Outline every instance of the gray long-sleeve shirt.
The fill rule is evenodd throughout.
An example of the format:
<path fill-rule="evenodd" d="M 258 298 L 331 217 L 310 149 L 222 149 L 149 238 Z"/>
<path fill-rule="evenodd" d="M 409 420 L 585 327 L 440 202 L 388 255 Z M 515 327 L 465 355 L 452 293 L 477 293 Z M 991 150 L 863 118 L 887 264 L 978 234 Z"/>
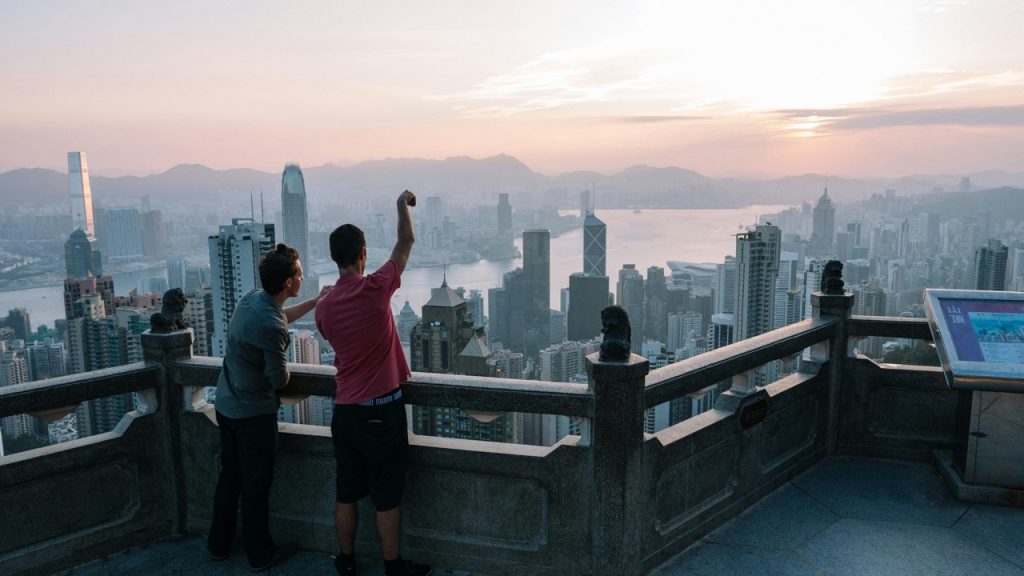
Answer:
<path fill-rule="evenodd" d="M 237 304 L 228 328 L 226 352 L 217 386 L 215 405 L 217 411 L 231 418 L 241 418 L 276 413 L 279 405 L 276 391 L 288 384 L 287 352 L 290 341 L 286 317 L 282 308 L 270 294 L 258 288 L 246 294 Z"/>

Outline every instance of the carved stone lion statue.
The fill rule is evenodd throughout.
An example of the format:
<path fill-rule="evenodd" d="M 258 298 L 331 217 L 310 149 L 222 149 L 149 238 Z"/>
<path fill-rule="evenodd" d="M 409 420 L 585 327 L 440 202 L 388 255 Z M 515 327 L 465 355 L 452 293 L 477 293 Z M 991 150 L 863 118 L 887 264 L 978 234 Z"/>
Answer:
<path fill-rule="evenodd" d="M 609 306 L 602 310 L 601 315 L 603 340 L 600 349 L 600 360 L 605 361 L 625 361 L 630 358 L 631 338 L 631 328 L 628 315 L 624 309 L 618 306 Z"/>
<path fill-rule="evenodd" d="M 151 328 L 151 332 L 156 333 L 167 333 L 186 328 L 187 324 L 184 321 L 182 314 L 188 301 L 183 292 L 180 288 L 174 288 L 165 292 L 163 296 L 161 312 L 155 313 L 150 317 Z"/>
<path fill-rule="evenodd" d="M 844 282 L 842 278 L 843 262 L 836 260 L 830 260 L 824 266 L 821 278 L 820 290 L 823 294 L 830 295 L 840 295 L 844 294 Z"/>

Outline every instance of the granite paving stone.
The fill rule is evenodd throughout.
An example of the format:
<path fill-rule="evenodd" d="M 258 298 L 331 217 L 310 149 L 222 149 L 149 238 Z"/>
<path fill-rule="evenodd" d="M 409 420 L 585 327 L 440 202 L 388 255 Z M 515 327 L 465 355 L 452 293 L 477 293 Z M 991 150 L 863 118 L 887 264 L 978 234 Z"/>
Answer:
<path fill-rule="evenodd" d="M 968 506 L 956 501 L 933 466 L 914 462 L 862 458 L 837 457 L 828 459 L 794 479 L 792 483 L 833 512 L 844 518 L 867 520 L 916 523 L 950 527 L 963 515 Z"/>
<path fill-rule="evenodd" d="M 792 484 L 787 483 L 772 493 L 731 521 L 708 536 L 708 541 L 726 544 L 736 544 L 772 548 L 793 549 L 834 522 L 838 517 Z"/>
<path fill-rule="evenodd" d="M 798 548 L 800 555 L 830 576 L 1024 576 L 1024 570 L 975 543 L 951 528 L 914 524 L 842 519 Z"/>
<path fill-rule="evenodd" d="M 1024 508 L 975 505 L 955 524 L 954 529 L 965 536 L 1024 569 Z"/>
<path fill-rule="evenodd" d="M 820 576 L 821 574 L 803 561 L 793 551 L 768 549 L 760 547 L 729 545 L 705 541 L 695 546 L 651 572 L 649 576 L 739 576 L 760 575 L 783 576 Z"/>

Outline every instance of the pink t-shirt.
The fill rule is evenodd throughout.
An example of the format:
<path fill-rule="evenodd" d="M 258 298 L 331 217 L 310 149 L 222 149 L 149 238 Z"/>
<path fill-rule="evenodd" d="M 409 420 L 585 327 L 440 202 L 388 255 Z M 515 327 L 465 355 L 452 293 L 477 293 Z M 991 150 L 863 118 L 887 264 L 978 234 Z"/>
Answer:
<path fill-rule="evenodd" d="M 363 276 L 341 276 L 330 292 L 317 303 L 315 317 L 317 328 L 335 350 L 334 365 L 337 369 L 336 380 L 337 390 L 335 403 L 340 404 L 354 404 L 389 393 L 410 377 L 410 372 L 397 332 L 390 304 L 391 299 L 401 282 L 398 264 L 389 258 L 375 273 Z"/>

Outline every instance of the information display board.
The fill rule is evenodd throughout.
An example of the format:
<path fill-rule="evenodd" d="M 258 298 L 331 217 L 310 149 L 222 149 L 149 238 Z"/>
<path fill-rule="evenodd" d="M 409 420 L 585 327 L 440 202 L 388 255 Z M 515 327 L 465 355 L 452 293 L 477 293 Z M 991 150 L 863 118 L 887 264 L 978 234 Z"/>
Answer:
<path fill-rule="evenodd" d="M 925 307 L 932 333 L 948 383 L 953 388 L 1000 391 L 1024 392 L 1024 293 L 1018 292 L 929 289 L 925 291 Z"/>

